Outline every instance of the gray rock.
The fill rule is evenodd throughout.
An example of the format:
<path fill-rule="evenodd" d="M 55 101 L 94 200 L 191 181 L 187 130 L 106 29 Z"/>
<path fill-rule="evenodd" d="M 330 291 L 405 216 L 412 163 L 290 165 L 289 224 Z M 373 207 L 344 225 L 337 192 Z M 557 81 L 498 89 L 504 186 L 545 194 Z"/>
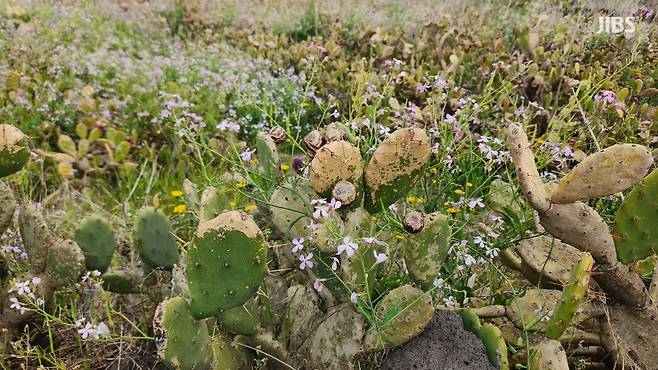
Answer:
<path fill-rule="evenodd" d="M 437 310 L 428 327 L 423 333 L 388 354 L 383 363 L 382 370 L 464 370 L 471 369 L 475 370 L 490 369 L 495 370 L 495 367 L 490 364 L 485 353 L 484 346 L 477 336 L 464 330 L 461 319 L 457 314 L 447 311 Z"/>

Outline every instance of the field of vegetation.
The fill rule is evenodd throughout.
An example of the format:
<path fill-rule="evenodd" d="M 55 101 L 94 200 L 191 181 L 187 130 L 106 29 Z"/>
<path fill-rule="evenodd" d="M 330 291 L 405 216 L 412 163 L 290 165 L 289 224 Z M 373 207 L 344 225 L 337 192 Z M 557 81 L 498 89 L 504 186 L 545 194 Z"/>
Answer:
<path fill-rule="evenodd" d="M 461 317 L 459 332 L 478 344 L 472 354 L 497 369 L 658 369 L 658 166 L 658 4 L 650 1 L 522 0 L 450 1 L 338 0 L 93 0 L 0 0 L 0 369 L 325 369 L 430 369 L 442 360 L 446 369 L 471 368 L 452 357 L 437 359 L 438 348 L 415 356 L 424 332 L 441 323 L 436 312 Z M 620 20 L 623 28 L 599 32 L 599 27 Z"/>

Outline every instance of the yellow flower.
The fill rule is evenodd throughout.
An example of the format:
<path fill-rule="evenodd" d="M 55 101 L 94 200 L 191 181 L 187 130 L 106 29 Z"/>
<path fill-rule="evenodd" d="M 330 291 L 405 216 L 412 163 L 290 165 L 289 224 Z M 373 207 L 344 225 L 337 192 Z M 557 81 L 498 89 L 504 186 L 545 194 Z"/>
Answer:
<path fill-rule="evenodd" d="M 57 170 L 60 175 L 67 178 L 73 177 L 74 170 L 71 165 L 70 163 L 64 162 L 60 162 L 57 166 Z"/>
<path fill-rule="evenodd" d="M 398 234 L 394 236 L 396 237 L 395 238 L 398 240 L 403 240 L 405 239 L 404 236 L 403 236 L 399 234 Z"/>
<path fill-rule="evenodd" d="M 182 196 L 185 194 L 181 191 L 179 190 L 173 190 L 175 191 L 171 191 L 170 194 L 172 197 L 177 198 Z"/>
<path fill-rule="evenodd" d="M 460 196 L 465 194 L 465 192 L 463 190 L 459 189 L 458 189 L 454 191 L 455 194 L 460 195 Z"/>
<path fill-rule="evenodd" d="M 289 170 L 290 166 L 289 168 L 289 165 L 285 164 L 281 164 L 280 168 L 282 171 L 286 171 Z"/>
<path fill-rule="evenodd" d="M 232 207 L 230 208 L 235 208 L 237 204 L 236 201 L 233 200 L 229 202 L 229 205 Z"/>
<path fill-rule="evenodd" d="M 181 214 L 185 212 L 186 212 L 187 208 L 185 204 L 179 204 L 173 208 L 173 213 L 176 214 Z"/>
<path fill-rule="evenodd" d="M 466 185 L 466 187 L 473 187 L 473 184 L 469 182 L 467 182 Z"/>
<path fill-rule="evenodd" d="M 407 196 L 406 198 L 406 202 L 410 204 L 412 204 L 416 202 L 417 198 L 413 196 Z"/>
<path fill-rule="evenodd" d="M 438 172 L 437 169 L 438 168 L 431 168 L 430 171 L 432 174 L 436 174 Z"/>
<path fill-rule="evenodd" d="M 247 212 L 251 212 L 257 208 L 258 207 L 254 204 L 248 204 L 244 207 L 244 211 Z"/>
<path fill-rule="evenodd" d="M 418 197 L 416 201 L 419 203 L 424 203 L 424 198 L 420 197 Z"/>
<path fill-rule="evenodd" d="M 461 212 L 461 209 L 456 208 L 452 207 L 451 207 L 446 210 L 448 213 L 452 213 L 453 214 Z"/>
<path fill-rule="evenodd" d="M 237 185 L 236 185 L 238 189 L 241 189 L 246 187 L 246 181 L 244 180 L 242 180 L 238 182 Z"/>

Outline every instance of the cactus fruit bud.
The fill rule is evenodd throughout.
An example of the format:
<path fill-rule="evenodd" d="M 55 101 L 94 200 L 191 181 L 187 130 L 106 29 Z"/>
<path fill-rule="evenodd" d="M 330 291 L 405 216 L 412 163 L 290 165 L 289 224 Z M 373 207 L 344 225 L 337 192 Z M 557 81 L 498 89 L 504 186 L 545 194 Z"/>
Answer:
<path fill-rule="evenodd" d="M 304 137 L 303 141 L 305 145 L 312 155 L 313 155 L 326 143 L 326 139 L 322 132 L 317 130 L 313 130 Z"/>
<path fill-rule="evenodd" d="M 653 163 L 651 152 L 645 147 L 637 144 L 617 144 L 587 157 L 570 171 L 560 182 L 556 191 L 551 194 L 551 202 L 563 204 L 575 202 L 613 194 L 624 190 L 640 181 L 646 174 Z"/>
<path fill-rule="evenodd" d="M 8 176 L 22 169 L 28 161 L 30 153 L 26 136 L 17 128 L 8 124 L 0 124 L 0 178 Z"/>
<path fill-rule="evenodd" d="M 84 219 L 77 228 L 74 235 L 74 239 L 85 255 L 86 265 L 88 270 L 97 270 L 102 273 L 106 272 L 111 263 L 113 254 L 116 248 L 116 239 L 111 225 L 103 218 L 99 216 L 93 215 Z"/>
<path fill-rule="evenodd" d="M 306 165 L 308 159 L 307 157 L 302 155 L 303 156 L 298 156 L 293 159 L 293 168 L 296 172 L 302 174 L 303 170 Z"/>
<path fill-rule="evenodd" d="M 272 126 L 274 127 L 270 128 L 269 133 L 270 138 L 275 142 L 273 143 L 279 144 L 285 142 L 288 136 L 287 133 L 282 127 L 278 126 Z"/>
<path fill-rule="evenodd" d="M 152 207 L 144 207 L 138 211 L 135 217 L 135 221 L 133 233 L 137 249 L 143 261 L 152 267 L 171 270 L 178 261 L 179 257 L 179 253 L 176 239 L 173 234 L 173 229 L 171 224 L 167 217 L 156 209 Z"/>
<path fill-rule="evenodd" d="M 425 225 L 425 216 L 422 212 L 416 211 L 410 211 L 405 215 L 403 225 L 405 230 L 410 233 L 414 234 L 418 233 L 423 230 L 423 228 Z"/>
<path fill-rule="evenodd" d="M 417 128 L 404 128 L 397 130 L 387 137 L 375 151 L 365 170 L 366 193 L 364 207 L 373 214 L 389 206 L 399 199 L 408 192 L 422 175 L 422 170 L 429 158 L 431 150 L 428 136 L 424 130 Z"/>
<path fill-rule="evenodd" d="M 209 317 L 243 304 L 257 291 L 267 273 L 267 246 L 261 231 L 249 214 L 239 211 L 228 211 L 211 220 L 202 223 L 198 226 L 193 245 L 187 252 L 186 271 L 190 296 L 190 306 L 193 316 L 197 318 Z"/>
<path fill-rule="evenodd" d="M 357 195 L 357 187 L 352 183 L 348 181 L 342 180 L 335 185 L 332 191 L 332 197 L 342 203 L 342 206 L 346 207 L 352 205 L 356 199 Z"/>

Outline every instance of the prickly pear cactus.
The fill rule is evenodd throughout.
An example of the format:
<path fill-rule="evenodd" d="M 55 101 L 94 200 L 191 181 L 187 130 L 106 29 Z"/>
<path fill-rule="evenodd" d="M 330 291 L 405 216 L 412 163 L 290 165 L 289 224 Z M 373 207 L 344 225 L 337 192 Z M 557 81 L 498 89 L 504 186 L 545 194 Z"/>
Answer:
<path fill-rule="evenodd" d="M 245 335 L 255 335 L 260 327 L 260 322 L 257 299 L 251 298 L 243 305 L 223 311 L 216 316 L 219 323 L 225 328 L 236 334 Z"/>
<path fill-rule="evenodd" d="M 288 307 L 287 305 L 282 328 L 283 337 L 284 342 L 288 342 L 288 349 L 292 352 L 296 352 L 306 339 L 311 336 L 318 325 L 323 314 L 320 308 L 320 299 L 312 287 L 297 284 L 288 288 L 287 293 Z"/>
<path fill-rule="evenodd" d="M 643 259 L 658 252 L 658 228 L 656 228 L 656 209 L 658 209 L 658 168 L 650 174 L 627 195 L 617 213 L 614 232 L 617 255 L 620 261 L 626 263 Z"/>
<path fill-rule="evenodd" d="M 485 346 L 485 348 L 489 361 L 500 370 L 509 370 L 509 363 L 507 347 L 505 341 L 499 328 L 490 323 L 484 323 L 478 331 L 478 336 Z"/>
<path fill-rule="evenodd" d="M 199 217 L 201 222 L 213 219 L 226 210 L 230 209 L 230 202 L 225 192 L 220 192 L 214 187 L 208 187 L 202 192 L 200 203 L 200 212 Z"/>
<path fill-rule="evenodd" d="M 405 262 L 413 280 L 425 289 L 430 288 L 434 280 L 439 274 L 441 267 L 447 256 L 450 247 L 451 229 L 449 222 L 448 217 L 440 213 L 437 212 L 425 215 L 424 228 L 416 234 L 408 234 L 404 254 Z"/>
<path fill-rule="evenodd" d="M 209 369 L 213 356 L 207 324 L 203 321 L 195 321 L 191 314 L 187 303 L 183 297 L 175 297 L 164 301 L 159 304 L 156 310 L 153 324 L 156 344 L 159 356 L 163 362 L 173 369 L 181 370 L 202 369 Z"/>
<path fill-rule="evenodd" d="M 142 260 L 149 265 L 155 268 L 159 268 L 171 270 L 178 261 L 179 257 L 179 253 L 177 243 L 173 233 L 172 225 L 165 215 L 152 207 L 144 207 L 137 212 L 133 231 L 133 235 L 136 246 Z"/>
<path fill-rule="evenodd" d="M 613 194 L 624 190 L 640 181 L 646 174 L 653 163 L 653 159 L 650 152 L 646 147 L 635 144 L 617 144 L 587 157 L 562 178 L 557 188 L 551 195 L 551 202 L 562 204 L 575 202 Z"/>
<path fill-rule="evenodd" d="M 1 181 L 0 182 L 0 235 L 8 228 L 12 221 L 16 208 L 16 200 L 13 193 L 12 189 L 8 185 Z"/>
<path fill-rule="evenodd" d="M 572 267 L 570 281 L 564 288 L 560 300 L 556 306 L 546 328 L 546 337 L 553 339 L 558 339 L 571 323 L 577 311 L 584 300 L 587 293 L 591 271 L 594 263 L 593 259 L 590 254 L 585 254 L 577 264 Z"/>
<path fill-rule="evenodd" d="M 313 208 L 310 202 L 314 196 L 314 192 L 307 180 L 300 177 L 293 176 L 287 179 L 275 189 L 270 199 L 270 208 L 272 215 L 272 221 L 280 233 L 292 239 L 307 235 L 309 234 L 311 219 L 309 215 L 313 212 Z"/>
<path fill-rule="evenodd" d="M 553 340 L 545 340 L 534 347 L 534 354 L 532 355 L 531 366 L 530 368 L 534 370 L 569 370 L 569 366 L 566 353 L 559 341 Z"/>
<path fill-rule="evenodd" d="M 472 333 L 477 335 L 481 327 L 481 324 L 478 316 L 471 310 L 467 308 L 463 308 L 456 310 L 457 314 L 461 317 L 464 329 Z"/>
<path fill-rule="evenodd" d="M 388 207 L 407 193 L 422 175 L 422 169 L 430 156 L 431 150 L 428 136 L 424 130 L 417 128 L 403 128 L 397 130 L 387 137 L 375 151 L 365 170 L 365 183 L 366 187 L 364 205 L 370 213 L 377 213 L 383 207 Z"/>
<path fill-rule="evenodd" d="M 190 305 L 192 314 L 197 318 L 209 317 L 243 304 L 257 291 L 263 280 L 267 271 L 267 245 L 260 230 L 251 217 L 244 212 L 236 211 L 228 211 L 209 221 L 201 223 L 197 229 L 193 246 L 188 250 L 186 264 L 187 268 L 186 273 L 191 301 Z"/>
<path fill-rule="evenodd" d="M 262 132 L 258 132 L 255 141 L 259 170 L 262 176 L 267 178 L 274 179 L 276 178 L 280 161 L 279 155 L 274 140 L 266 133 Z"/>
<path fill-rule="evenodd" d="M 30 266 L 33 271 L 40 272 L 45 268 L 46 258 L 48 253 L 48 249 L 52 244 L 52 238 L 49 229 L 41 212 L 34 204 L 26 204 L 20 208 L 19 215 L 19 227 L 24 247 L 28 255 Z"/>
<path fill-rule="evenodd" d="M 213 356 L 213 362 L 209 369 L 216 370 L 234 370 L 251 369 L 253 360 L 249 354 L 242 348 L 233 343 L 226 337 L 219 335 L 212 336 L 211 345 Z"/>
<path fill-rule="evenodd" d="M 27 138 L 19 129 L 11 125 L 5 124 L 0 124 L 0 178 L 8 176 L 22 169 L 28 161 L 30 153 Z"/>
<path fill-rule="evenodd" d="M 367 334 L 365 341 L 367 348 L 376 349 L 392 348 L 403 344 L 422 332 L 430 322 L 434 314 L 434 308 L 430 294 L 422 291 L 409 285 L 404 285 L 388 292 L 377 306 L 376 310 L 381 323 L 379 328 L 372 328 Z"/>
<path fill-rule="evenodd" d="M 356 186 L 358 190 L 357 193 L 360 193 L 363 171 L 363 164 L 360 151 L 349 142 L 340 140 L 329 143 L 321 147 L 315 155 L 309 166 L 309 179 L 311 187 L 322 197 L 331 198 L 331 193 L 335 185 L 342 180 L 348 181 Z"/>
<path fill-rule="evenodd" d="M 59 240 L 49 248 L 46 260 L 45 276 L 44 280 L 48 286 L 53 288 L 65 286 L 74 283 L 78 279 L 85 269 L 85 258 L 82 251 L 74 241 L 70 240 Z"/>
<path fill-rule="evenodd" d="M 139 284 L 143 277 L 137 271 L 125 270 L 121 270 L 119 271 L 114 271 L 108 272 L 102 275 L 103 284 L 102 285 L 103 289 L 110 292 L 121 294 L 139 293 Z"/>
<path fill-rule="evenodd" d="M 96 215 L 92 215 L 84 219 L 77 228 L 74 235 L 74 239 L 83 251 L 85 256 L 86 264 L 88 270 L 97 270 L 102 273 L 106 272 L 111 263 L 114 252 L 116 248 L 116 239 L 111 225 L 103 217 Z"/>

